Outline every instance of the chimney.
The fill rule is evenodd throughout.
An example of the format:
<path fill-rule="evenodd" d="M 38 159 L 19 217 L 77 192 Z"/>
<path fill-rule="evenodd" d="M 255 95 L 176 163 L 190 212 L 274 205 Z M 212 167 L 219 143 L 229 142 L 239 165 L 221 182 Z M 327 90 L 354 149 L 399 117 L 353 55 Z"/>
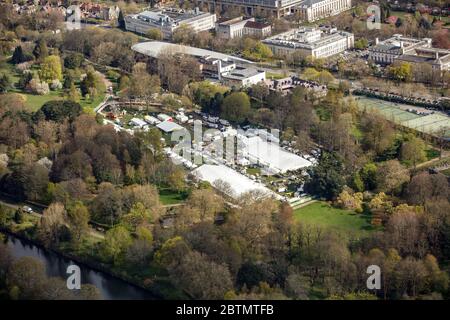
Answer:
<path fill-rule="evenodd" d="M 377 36 L 375 39 L 375 45 L 378 45 L 379 43 L 379 39 Z"/>
<path fill-rule="evenodd" d="M 439 53 L 436 49 L 435 54 L 435 59 L 438 60 L 439 58 Z"/>
<path fill-rule="evenodd" d="M 403 48 L 404 46 L 404 45 L 403 41 L 400 41 L 400 48 Z"/>

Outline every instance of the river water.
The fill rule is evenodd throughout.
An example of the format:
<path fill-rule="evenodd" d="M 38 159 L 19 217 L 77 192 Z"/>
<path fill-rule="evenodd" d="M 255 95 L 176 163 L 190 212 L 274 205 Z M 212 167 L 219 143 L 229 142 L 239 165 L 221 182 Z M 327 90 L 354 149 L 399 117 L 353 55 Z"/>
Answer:
<path fill-rule="evenodd" d="M 117 278 L 101 272 L 93 270 L 85 266 L 79 265 L 81 270 L 81 283 L 90 284 L 95 285 L 99 290 L 104 300 L 151 300 L 156 299 L 152 294 L 138 287 L 129 284 Z M 73 261 L 60 256 L 57 254 L 38 247 L 27 241 L 22 240 L 9 235 L 5 235 L 6 239 L 6 244 L 11 250 L 14 257 L 18 258 L 26 256 L 33 257 L 38 259 L 45 264 L 47 275 L 53 277 L 57 276 L 66 279 L 68 275 L 66 272 L 68 266 L 72 264 L 78 264 Z"/>

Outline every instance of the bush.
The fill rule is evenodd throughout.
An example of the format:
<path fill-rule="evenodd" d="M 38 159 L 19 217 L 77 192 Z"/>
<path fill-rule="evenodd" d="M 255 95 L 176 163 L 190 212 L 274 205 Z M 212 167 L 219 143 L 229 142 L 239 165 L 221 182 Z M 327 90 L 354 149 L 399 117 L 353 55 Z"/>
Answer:
<path fill-rule="evenodd" d="M 38 79 L 34 78 L 28 84 L 26 88 L 27 91 L 33 94 L 43 95 L 48 94 L 50 90 L 48 85 L 46 82 L 42 82 Z"/>

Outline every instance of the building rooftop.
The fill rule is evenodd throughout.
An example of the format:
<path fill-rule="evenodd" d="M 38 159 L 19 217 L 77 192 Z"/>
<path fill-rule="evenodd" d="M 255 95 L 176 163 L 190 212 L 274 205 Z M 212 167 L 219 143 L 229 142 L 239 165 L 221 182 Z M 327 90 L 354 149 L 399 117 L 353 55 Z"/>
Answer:
<path fill-rule="evenodd" d="M 420 39 L 405 37 L 400 34 L 394 34 L 392 37 L 382 41 L 377 44 L 368 50 L 387 51 L 397 51 L 402 48 L 406 50 L 411 49 L 417 46 L 425 45 L 431 41 L 429 38 Z"/>
<path fill-rule="evenodd" d="M 157 128 L 167 133 L 169 133 L 175 131 L 184 129 L 185 128 L 172 121 L 163 121 L 157 125 Z"/>
<path fill-rule="evenodd" d="M 256 182 L 234 170 L 226 166 L 222 165 L 213 165 L 205 164 L 192 171 L 192 174 L 202 181 L 207 181 L 213 185 L 218 181 L 222 181 L 228 184 L 230 187 L 227 195 L 233 198 L 238 198 L 244 194 L 253 190 L 257 190 L 264 193 L 268 195 L 275 195 L 274 192 L 269 189 L 262 184 Z"/>
<path fill-rule="evenodd" d="M 258 29 L 263 29 L 271 26 L 270 25 L 270 24 L 263 23 L 259 22 L 251 21 L 247 21 L 245 25 L 245 27 L 249 28 Z"/>
<path fill-rule="evenodd" d="M 259 70 L 254 68 L 250 68 L 236 67 L 237 68 L 228 73 L 221 75 L 225 78 L 231 79 L 240 80 L 254 76 L 263 72 L 265 72 L 263 70 Z"/>
<path fill-rule="evenodd" d="M 237 57 L 217 52 L 199 48 L 165 42 L 159 41 L 150 41 L 146 42 L 143 42 L 136 44 L 131 47 L 132 50 L 137 52 L 154 58 L 158 58 L 161 53 L 184 54 L 191 55 L 197 57 L 202 57 L 209 56 L 215 59 L 228 60 L 243 64 L 254 64 L 251 61 Z"/>
<path fill-rule="evenodd" d="M 245 20 L 248 20 L 248 18 L 245 18 L 242 16 L 234 18 L 231 19 L 227 18 L 223 18 L 218 21 L 218 24 L 225 26 L 226 25 L 230 25 L 241 22 Z"/>
<path fill-rule="evenodd" d="M 348 37 L 352 35 L 351 33 L 343 31 L 339 31 L 335 29 L 325 32 L 321 29 L 310 27 L 302 27 L 300 28 L 294 29 L 263 40 L 264 43 L 275 45 L 288 47 L 293 48 L 297 48 L 314 49 L 322 46 L 336 41 L 342 38 Z"/>

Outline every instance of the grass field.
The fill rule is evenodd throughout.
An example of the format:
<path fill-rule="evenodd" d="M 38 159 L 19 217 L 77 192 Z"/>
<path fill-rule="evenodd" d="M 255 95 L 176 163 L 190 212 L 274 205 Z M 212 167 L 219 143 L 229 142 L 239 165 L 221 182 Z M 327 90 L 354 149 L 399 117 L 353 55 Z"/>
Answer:
<path fill-rule="evenodd" d="M 373 228 L 370 224 L 370 216 L 362 214 L 357 214 L 351 211 L 335 208 L 324 202 L 317 202 L 298 209 L 294 211 L 294 216 L 296 220 L 304 223 L 310 225 L 322 227 L 326 229 L 332 229 L 340 233 L 346 234 L 350 236 L 363 237 L 368 235 L 368 234 Z"/>
<path fill-rule="evenodd" d="M 161 189 L 159 190 L 160 200 L 163 205 L 168 205 L 181 203 L 187 198 L 187 194 L 182 192 L 183 193 L 180 193 L 173 191 L 169 189 Z"/>
<path fill-rule="evenodd" d="M 45 103 L 52 100 L 59 100 L 63 99 L 63 91 L 61 90 L 50 91 L 47 95 L 37 95 L 28 93 L 17 88 L 13 88 L 8 92 L 17 93 L 23 96 L 25 101 L 25 105 L 33 112 L 37 111 Z M 0 74 L 5 74 L 9 76 L 13 84 L 17 83 L 20 77 L 18 73 L 14 69 L 13 65 L 5 61 L 0 61 Z M 103 92 L 93 99 L 94 100 L 82 98 L 79 103 L 83 108 L 88 110 L 94 108 L 103 101 L 106 93 Z M 36 73 L 37 67 L 34 67 Z"/>

